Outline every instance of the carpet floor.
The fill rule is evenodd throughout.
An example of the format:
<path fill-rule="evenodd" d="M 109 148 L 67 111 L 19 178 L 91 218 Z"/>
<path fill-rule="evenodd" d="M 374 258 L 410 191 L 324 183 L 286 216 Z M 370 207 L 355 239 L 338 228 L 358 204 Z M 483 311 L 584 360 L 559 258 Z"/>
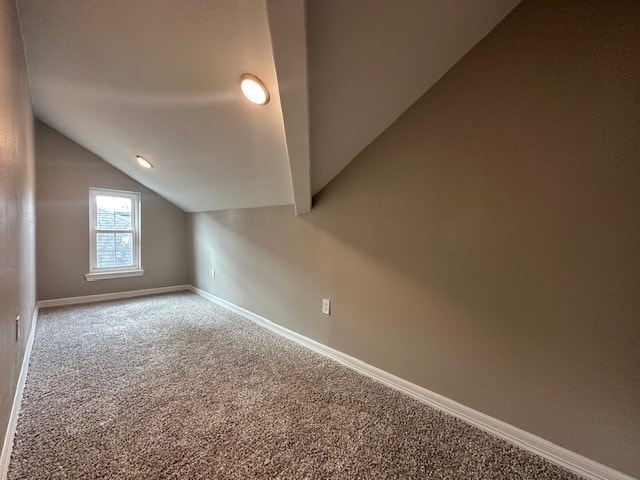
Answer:
<path fill-rule="evenodd" d="M 9 479 L 347 479 L 577 479 L 575 475 L 538 457 L 416 401 L 256 325 L 192 293 L 182 292 L 117 301 L 41 310 L 9 470 Z"/>

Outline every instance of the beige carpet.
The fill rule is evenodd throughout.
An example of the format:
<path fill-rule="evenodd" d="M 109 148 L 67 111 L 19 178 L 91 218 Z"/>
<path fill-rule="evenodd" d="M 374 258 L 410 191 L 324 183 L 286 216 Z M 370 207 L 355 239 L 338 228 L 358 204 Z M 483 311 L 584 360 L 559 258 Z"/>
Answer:
<path fill-rule="evenodd" d="M 577 477 L 544 460 L 415 401 L 251 323 L 195 295 L 187 292 L 80 306 L 44 309 L 40 314 L 8 479 L 303 479 L 573 479 Z"/>

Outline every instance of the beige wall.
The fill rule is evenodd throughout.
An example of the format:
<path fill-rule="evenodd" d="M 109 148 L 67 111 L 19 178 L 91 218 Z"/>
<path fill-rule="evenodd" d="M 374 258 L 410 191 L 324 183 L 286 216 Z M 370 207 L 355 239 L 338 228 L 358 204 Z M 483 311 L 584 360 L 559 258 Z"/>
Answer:
<path fill-rule="evenodd" d="M 25 60 L 15 5 L 12 0 L 0 0 L 0 446 L 4 440 L 10 412 L 35 304 L 35 247 L 33 120 Z M 17 315 L 22 316 L 20 340 L 16 342 L 16 325 L 15 320 Z"/>
<path fill-rule="evenodd" d="M 177 285 L 186 283 L 187 262 L 186 247 L 186 213 L 44 123 L 36 121 L 37 188 L 37 253 L 38 299 L 42 300 Z M 89 270 L 89 187 L 98 187 L 141 192 L 142 266 L 146 271 L 144 276 L 87 282 L 84 276 Z"/>
<path fill-rule="evenodd" d="M 362 153 L 316 197 L 313 212 L 296 219 L 290 206 L 190 214 L 191 282 L 196 286 L 264 316 L 280 324 L 439 393 L 627 473 L 640 476 L 640 161 L 640 65 L 640 4 L 636 2 L 558 2 L 527 0 Z M 322 297 L 332 299 L 332 316 L 320 314 Z"/>

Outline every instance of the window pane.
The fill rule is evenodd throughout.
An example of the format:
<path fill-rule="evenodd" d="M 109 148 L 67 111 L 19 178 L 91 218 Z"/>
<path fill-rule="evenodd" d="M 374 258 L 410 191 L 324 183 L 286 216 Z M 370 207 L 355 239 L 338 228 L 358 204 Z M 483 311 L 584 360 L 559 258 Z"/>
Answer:
<path fill-rule="evenodd" d="M 97 268 L 128 267 L 133 266 L 133 235 L 130 233 L 111 233 L 97 232 L 96 264 Z"/>
<path fill-rule="evenodd" d="M 115 233 L 97 233 L 97 247 L 96 252 L 97 268 L 107 268 L 115 266 Z"/>
<path fill-rule="evenodd" d="M 96 200 L 97 220 L 96 224 L 98 229 L 132 229 L 132 207 L 130 198 L 117 197 L 113 196 L 97 195 Z"/>
<path fill-rule="evenodd" d="M 115 197 L 114 216 L 115 214 L 115 229 L 132 229 L 132 212 L 131 199 L 119 197 Z"/>
<path fill-rule="evenodd" d="M 115 233 L 115 266 L 133 266 L 133 237 L 131 233 Z"/>
<path fill-rule="evenodd" d="M 110 229 L 115 228 L 114 201 L 115 197 L 100 195 L 96 196 L 97 216 L 97 228 L 102 229 Z"/>

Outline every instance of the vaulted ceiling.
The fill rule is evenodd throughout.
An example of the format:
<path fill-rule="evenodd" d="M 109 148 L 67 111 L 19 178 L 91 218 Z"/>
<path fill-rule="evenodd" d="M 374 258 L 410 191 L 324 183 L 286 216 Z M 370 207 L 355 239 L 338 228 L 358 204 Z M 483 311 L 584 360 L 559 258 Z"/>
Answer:
<path fill-rule="evenodd" d="M 298 214 L 309 210 L 312 193 L 317 192 L 499 22 L 520 0 L 458 0 L 453 2 L 414 0 L 308 0 L 243 0 L 17 0 L 36 116 L 188 212 L 287 204 L 295 203 Z M 270 90 L 271 100 L 265 107 L 248 103 L 239 90 L 238 77 L 247 71 L 260 77 Z M 153 162 L 154 169 L 143 169 L 134 161 L 137 154 Z"/>

